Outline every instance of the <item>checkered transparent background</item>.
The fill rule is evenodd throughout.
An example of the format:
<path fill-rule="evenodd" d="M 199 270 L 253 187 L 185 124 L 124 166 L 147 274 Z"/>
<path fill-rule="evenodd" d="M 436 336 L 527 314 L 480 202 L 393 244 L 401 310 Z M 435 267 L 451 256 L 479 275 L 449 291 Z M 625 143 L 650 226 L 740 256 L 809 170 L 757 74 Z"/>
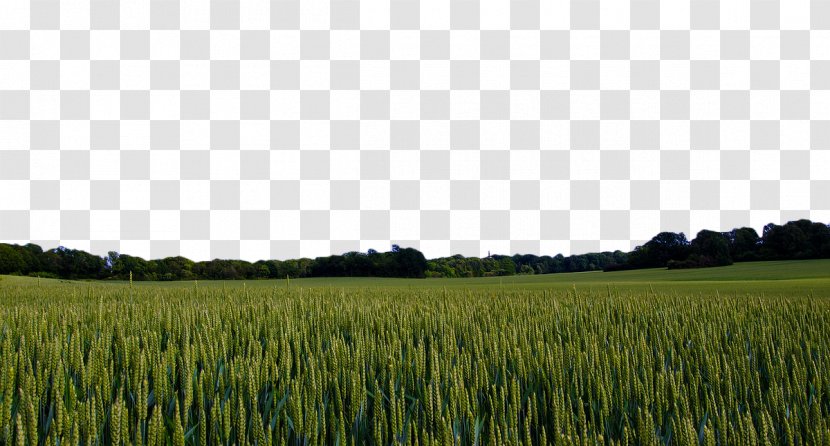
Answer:
<path fill-rule="evenodd" d="M 694 232 L 807 218 L 830 222 L 830 0 L 552 1 L 512 0 L 188 0 L 114 1 L 5 0 L 0 5 L 0 240 L 69 246 L 103 254 L 110 249 L 153 258 L 181 254 L 191 258 L 288 258 L 387 248 L 393 243 L 420 248 L 429 257 L 453 254 L 520 253 L 555 254 L 633 248 L 661 230 Z"/>

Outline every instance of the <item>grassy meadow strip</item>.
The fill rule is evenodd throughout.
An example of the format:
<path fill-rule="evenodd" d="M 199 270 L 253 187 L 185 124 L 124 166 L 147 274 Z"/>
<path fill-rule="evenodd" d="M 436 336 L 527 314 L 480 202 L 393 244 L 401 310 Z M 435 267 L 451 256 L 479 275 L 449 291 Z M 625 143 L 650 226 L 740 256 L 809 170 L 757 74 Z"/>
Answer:
<path fill-rule="evenodd" d="M 111 444 L 156 445 L 256 444 L 261 445 L 408 445 L 665 444 L 679 445 L 774 444 L 830 444 L 830 300 L 806 297 L 711 296 L 603 291 L 391 289 L 263 288 L 48 287 L 0 287 L 0 444 L 95 445 Z"/>

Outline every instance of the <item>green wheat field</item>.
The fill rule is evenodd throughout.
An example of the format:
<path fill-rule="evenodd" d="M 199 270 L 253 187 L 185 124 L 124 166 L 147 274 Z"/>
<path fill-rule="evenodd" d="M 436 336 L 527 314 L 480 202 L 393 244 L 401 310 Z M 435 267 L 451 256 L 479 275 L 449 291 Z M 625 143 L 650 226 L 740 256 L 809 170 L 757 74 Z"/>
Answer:
<path fill-rule="evenodd" d="M 244 445 L 535 445 L 539 444 L 632 445 L 830 444 L 830 260 L 745 263 L 701 270 L 648 270 L 463 279 L 309 279 L 244 282 L 80 282 L 0 276 L 0 444 L 35 445 Z"/>

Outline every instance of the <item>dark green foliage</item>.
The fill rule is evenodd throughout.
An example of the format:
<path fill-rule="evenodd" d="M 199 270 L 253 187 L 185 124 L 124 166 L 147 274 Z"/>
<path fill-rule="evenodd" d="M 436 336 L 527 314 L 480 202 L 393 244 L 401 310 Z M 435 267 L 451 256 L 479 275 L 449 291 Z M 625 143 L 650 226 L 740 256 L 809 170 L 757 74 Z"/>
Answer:
<path fill-rule="evenodd" d="M 521 274 L 541 274 L 592 271 L 601 270 L 611 265 L 620 264 L 625 264 L 628 254 L 621 251 L 581 254 L 566 257 L 560 254 L 553 256 L 538 256 L 530 254 L 517 254 L 512 256 L 494 255 L 486 258 L 466 257 L 459 255 L 448 257 L 432 259 L 428 262 L 428 276 L 452 278 L 461 277 L 485 277 Z"/>
<path fill-rule="evenodd" d="M 157 273 L 159 280 L 188 280 L 194 278 L 195 276 L 193 272 L 194 262 L 186 258 L 179 256 L 162 259 L 157 261 Z"/>
<path fill-rule="evenodd" d="M 729 265 L 733 263 L 730 255 L 730 248 L 728 239 L 723 233 L 707 230 L 701 230 L 691 244 L 691 253 L 686 260 L 670 260 L 667 265 L 669 269 L 721 266 Z"/>
<path fill-rule="evenodd" d="M 787 260 L 825 258 L 830 258 L 830 227 L 823 223 L 803 219 L 795 221 L 791 221 L 783 225 L 767 224 L 763 230 L 761 238 L 753 228 L 737 228 L 725 233 L 721 233 L 705 230 L 700 232 L 690 245 L 689 256 L 679 259 L 675 258 L 666 264 L 670 268 L 691 268 L 728 265 L 735 261 L 778 260 Z"/>
<path fill-rule="evenodd" d="M 657 267 L 690 268 L 727 265 L 739 261 L 830 258 L 830 228 L 827 224 L 802 219 L 781 225 L 767 224 L 760 238 L 753 228 L 738 228 L 722 233 L 703 229 L 690 243 L 683 233 L 662 232 L 630 253 L 619 251 L 571 255 L 539 256 L 530 254 L 494 255 L 482 258 L 457 255 L 427 260 L 419 250 L 393 245 L 390 252 L 381 252 L 371 249 L 366 252 L 349 252 L 342 255 L 284 260 L 261 260 L 253 263 L 242 260 L 216 259 L 197 263 L 181 256 L 152 260 L 111 252 L 103 258 L 82 251 L 60 247 L 45 251 L 35 244 L 19 245 L 0 244 L 0 273 L 71 279 L 110 279 L 129 280 L 131 272 L 134 280 L 152 280 L 161 281 L 207 279 L 219 280 L 252 279 L 275 279 L 317 277 L 399 277 L 408 278 L 441 277 L 450 278 L 508 276 L 518 274 L 541 274 L 603 270 L 608 271 Z"/>
<path fill-rule="evenodd" d="M 525 274 L 530 275 L 535 274 L 535 270 L 530 266 L 526 264 L 522 265 L 519 271 L 519 274 Z"/>
<path fill-rule="evenodd" d="M 629 263 L 634 267 L 640 268 L 663 267 L 667 266 L 669 261 L 678 261 L 686 259 L 691 252 L 690 247 L 690 243 L 686 238 L 685 233 L 661 232 L 643 245 L 636 248 L 629 256 Z"/>
<path fill-rule="evenodd" d="M 351 252 L 340 256 L 319 257 L 315 259 L 263 260 L 252 263 L 244 260 L 216 259 L 209 261 L 196 262 L 180 256 L 151 260 L 110 251 L 106 257 L 100 257 L 81 251 L 60 247 L 44 252 L 39 246 L 30 244 L 24 246 L 0 244 L 0 274 L 11 274 L 70 279 L 106 279 L 129 280 L 131 274 L 134 281 L 165 281 L 203 279 L 209 280 L 276 279 L 309 277 L 336 277 L 341 276 L 422 278 L 426 276 L 427 262 L 422 253 L 412 248 L 401 248 L 395 244 L 392 251 L 383 253 L 373 250 L 368 253 Z"/>
<path fill-rule="evenodd" d="M 702 230 L 697 235 L 695 239 L 691 242 L 692 253 L 702 258 L 710 259 L 707 262 L 712 265 L 721 266 L 731 264 L 729 244 L 727 238 L 721 233 L 708 230 Z"/>
<path fill-rule="evenodd" d="M 724 234 L 729 242 L 730 252 L 731 258 L 735 261 L 750 261 L 758 259 L 758 248 L 761 243 L 761 239 L 753 228 L 748 228 L 744 227 L 734 229 Z"/>
<path fill-rule="evenodd" d="M 383 253 L 371 249 L 367 253 L 351 252 L 340 255 L 315 258 L 311 268 L 311 276 L 320 277 L 390 277 L 423 278 L 427 269 L 427 261 L 421 252 L 412 248 L 401 248 L 397 245 L 393 245 L 392 251 Z"/>
<path fill-rule="evenodd" d="M 803 218 L 802 220 L 792 221 L 782 226 L 771 224 L 764 226 L 763 243 L 760 249 L 762 257 L 768 259 L 803 259 L 824 257 L 830 254 L 830 229 L 826 224 L 812 222 Z"/>
<path fill-rule="evenodd" d="M 4 244 L 0 244 L 0 273 L 6 274 L 13 273 L 21 273 L 25 268 L 23 260 L 19 252 L 12 246 Z"/>
<path fill-rule="evenodd" d="M 59 247 L 49 252 L 56 257 L 53 260 L 52 265 L 57 265 L 57 271 L 52 271 L 53 266 L 47 272 L 55 272 L 61 277 L 72 279 L 96 279 L 105 277 L 107 273 L 104 258 L 80 250 L 70 249 L 63 247 Z"/>

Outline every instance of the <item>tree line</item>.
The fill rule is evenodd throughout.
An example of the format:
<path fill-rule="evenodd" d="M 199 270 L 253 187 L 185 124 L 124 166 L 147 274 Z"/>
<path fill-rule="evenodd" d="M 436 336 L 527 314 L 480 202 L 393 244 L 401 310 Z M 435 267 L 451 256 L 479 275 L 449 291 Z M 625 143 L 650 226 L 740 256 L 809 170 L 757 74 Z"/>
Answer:
<path fill-rule="evenodd" d="M 352 252 L 324 257 L 250 262 L 242 260 L 220 259 L 196 262 L 180 256 L 150 260 L 115 252 L 103 257 L 62 246 L 47 251 L 35 244 L 0 244 L 0 274 L 27 275 L 48 278 L 85 279 L 146 280 L 160 281 L 191 280 L 279 279 L 313 277 L 394 277 L 413 278 L 436 277 L 480 277 L 591 271 L 601 270 L 608 271 L 631 269 L 667 267 L 671 269 L 721 266 L 744 261 L 830 258 L 830 225 L 803 219 L 781 225 L 767 224 L 760 235 L 752 228 L 742 227 L 726 232 L 701 230 L 691 242 L 684 233 L 662 232 L 629 253 L 618 251 L 571 255 L 539 256 L 528 254 L 494 255 L 481 258 L 458 255 L 427 260 L 419 250 L 392 245 L 390 252 Z"/>
<path fill-rule="evenodd" d="M 662 232 L 629 253 L 618 251 L 565 256 L 561 254 L 554 256 L 518 255 L 508 256 L 497 255 L 486 258 L 466 257 L 459 255 L 429 260 L 427 277 L 480 277 L 519 274 L 541 274 L 603 270 L 608 271 L 666 267 L 670 269 L 695 268 L 730 265 L 734 262 L 772 260 L 830 258 L 830 225 L 803 219 L 780 225 L 771 223 L 764 226 L 761 236 L 752 228 L 744 227 L 725 232 L 701 230 L 691 242 L 684 233 Z"/>
<path fill-rule="evenodd" d="M 610 265 L 626 263 L 628 254 L 618 250 L 613 252 L 589 253 L 585 254 L 565 256 L 560 254 L 553 256 L 544 255 L 538 256 L 530 254 L 502 255 L 495 255 L 483 258 L 473 257 L 465 257 L 461 255 L 432 259 L 428 261 L 427 277 L 446 277 L 450 278 L 465 277 L 482 277 L 536 274 L 542 274 L 601 270 Z"/>
<path fill-rule="evenodd" d="M 618 269 L 635 268 L 667 267 L 671 269 L 723 266 L 738 262 L 749 261 L 830 258 L 830 227 L 826 224 L 802 219 L 795 221 L 791 221 L 783 225 L 770 224 L 764 225 L 761 236 L 752 228 L 738 228 L 725 232 L 706 230 L 699 231 L 694 240 L 688 241 L 683 233 L 662 232 L 629 254 L 627 263 L 618 265 Z"/>
<path fill-rule="evenodd" d="M 48 278 L 81 279 L 149 280 L 154 281 L 193 280 L 277 279 L 315 277 L 363 276 L 421 278 L 425 277 L 426 260 L 422 253 L 412 248 L 402 248 L 395 244 L 389 252 L 369 251 L 365 253 L 353 252 L 325 257 L 283 260 L 262 260 L 255 262 L 230 259 L 218 259 L 196 262 L 180 256 L 151 260 L 111 251 L 104 258 L 83 251 L 61 247 L 45 251 L 36 244 L 16 245 L 0 244 L 0 274 L 16 274 Z"/>

